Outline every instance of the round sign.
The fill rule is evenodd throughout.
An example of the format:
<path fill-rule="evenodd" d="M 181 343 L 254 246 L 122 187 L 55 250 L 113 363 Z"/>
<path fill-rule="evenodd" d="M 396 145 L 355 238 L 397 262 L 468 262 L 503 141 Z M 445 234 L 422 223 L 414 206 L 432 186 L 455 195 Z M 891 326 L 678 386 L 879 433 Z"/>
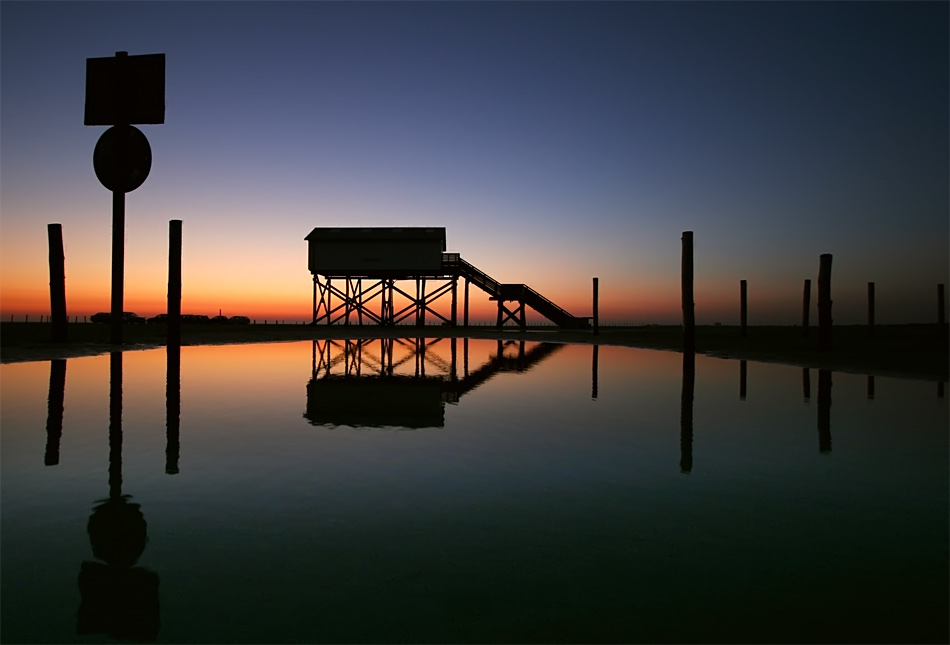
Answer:
<path fill-rule="evenodd" d="M 105 131 L 99 139 L 94 149 L 93 162 L 95 173 L 101 184 L 109 190 L 123 192 L 131 192 L 143 184 L 149 173 L 151 164 L 151 150 L 147 139 L 143 133 L 133 126 L 125 126 L 127 132 L 121 133 L 117 125 Z M 124 159 L 119 158 L 120 135 L 125 134 L 125 150 Z"/>

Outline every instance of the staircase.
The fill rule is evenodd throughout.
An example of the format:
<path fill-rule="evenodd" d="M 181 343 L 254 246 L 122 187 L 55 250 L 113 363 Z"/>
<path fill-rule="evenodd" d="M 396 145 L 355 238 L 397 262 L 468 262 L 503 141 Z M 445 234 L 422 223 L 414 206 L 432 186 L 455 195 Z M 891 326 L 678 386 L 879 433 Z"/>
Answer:
<path fill-rule="evenodd" d="M 591 324 L 588 318 L 574 316 L 527 285 L 521 284 L 502 284 L 463 259 L 456 253 L 443 253 L 443 269 L 461 276 L 487 293 L 492 300 L 507 301 L 515 301 L 522 305 L 527 305 L 560 327 L 574 329 L 588 328 Z"/>

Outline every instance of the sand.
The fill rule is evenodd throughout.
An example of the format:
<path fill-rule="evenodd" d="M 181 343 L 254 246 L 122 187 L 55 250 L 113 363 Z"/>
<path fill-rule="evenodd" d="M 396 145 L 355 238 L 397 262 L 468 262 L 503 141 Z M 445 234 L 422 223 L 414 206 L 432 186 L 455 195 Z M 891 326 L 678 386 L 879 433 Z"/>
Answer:
<path fill-rule="evenodd" d="M 800 326 L 749 326 L 746 337 L 741 337 L 737 326 L 697 326 L 696 349 L 701 354 L 847 372 L 947 382 L 950 362 L 947 333 L 939 333 L 935 325 L 899 325 L 877 326 L 872 338 L 866 326 L 840 326 L 834 328 L 834 348 L 830 351 L 818 351 L 816 328 L 804 337 Z M 413 327 L 275 325 L 223 325 L 202 324 L 182 326 L 182 345 L 218 345 L 327 339 L 394 337 L 460 337 L 609 345 L 682 351 L 681 327 L 653 325 L 626 327 L 602 326 L 597 334 L 590 330 L 562 330 L 555 327 L 503 328 L 480 326 L 461 328 L 442 326 Z M 47 360 L 104 354 L 116 349 L 108 342 L 110 326 L 90 323 L 70 324 L 68 343 L 52 343 L 49 323 L 0 323 L 0 363 Z M 165 346 L 166 325 L 147 324 L 126 326 L 124 352 Z"/>

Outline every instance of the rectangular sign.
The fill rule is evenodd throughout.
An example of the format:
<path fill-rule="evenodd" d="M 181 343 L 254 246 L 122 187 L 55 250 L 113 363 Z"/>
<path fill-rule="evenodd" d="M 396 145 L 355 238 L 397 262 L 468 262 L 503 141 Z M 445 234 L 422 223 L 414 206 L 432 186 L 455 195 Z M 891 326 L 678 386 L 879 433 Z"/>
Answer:
<path fill-rule="evenodd" d="M 165 100 L 165 53 L 144 55 L 97 58 L 88 58 L 86 63 L 85 125 L 114 125 L 118 123 L 135 124 L 164 124 Z"/>

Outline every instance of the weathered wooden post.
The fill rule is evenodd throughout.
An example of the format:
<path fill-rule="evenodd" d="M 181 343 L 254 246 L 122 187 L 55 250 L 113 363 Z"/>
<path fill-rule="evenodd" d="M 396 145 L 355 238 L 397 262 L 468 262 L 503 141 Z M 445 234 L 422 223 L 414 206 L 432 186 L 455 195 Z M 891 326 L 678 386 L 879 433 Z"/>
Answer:
<path fill-rule="evenodd" d="M 740 337 L 747 337 L 747 280 L 740 280 Z"/>
<path fill-rule="evenodd" d="M 463 326 L 468 327 L 469 325 L 469 287 L 470 283 L 468 279 L 465 280 L 464 295 L 464 317 Z"/>
<path fill-rule="evenodd" d="M 182 220 L 169 220 L 168 286 L 167 299 L 167 347 L 178 347 L 181 343 L 181 292 L 182 286 L 181 271 L 182 249 Z"/>
<path fill-rule="evenodd" d="M 599 335 L 599 292 L 598 294 L 599 286 L 599 281 L 598 277 L 593 277 L 593 335 Z"/>
<path fill-rule="evenodd" d="M 821 254 L 820 259 L 818 286 L 819 343 L 819 349 L 825 351 L 831 350 L 833 345 L 832 332 L 832 314 L 831 281 L 832 254 Z"/>
<path fill-rule="evenodd" d="M 693 291 L 693 231 L 683 231 L 682 238 L 681 283 L 683 319 L 683 352 L 695 352 L 695 321 Z"/>
<path fill-rule="evenodd" d="M 49 264 L 50 282 L 51 320 L 52 325 L 51 338 L 52 342 L 67 342 L 67 318 L 65 286 L 64 251 L 63 243 L 62 226 L 58 223 L 48 224 Z"/>
<path fill-rule="evenodd" d="M 458 277 L 453 275 L 451 286 L 451 327 L 457 327 L 457 305 Z M 362 323 L 362 317 L 361 319 L 361 325 Z"/>
<path fill-rule="evenodd" d="M 811 284 L 811 279 L 804 279 L 803 297 L 802 318 L 803 337 L 808 337 L 809 333 L 809 320 L 810 306 Z"/>
<path fill-rule="evenodd" d="M 867 288 L 868 306 L 868 326 L 869 336 L 873 338 L 874 336 L 875 314 L 875 282 L 868 282 Z"/>

